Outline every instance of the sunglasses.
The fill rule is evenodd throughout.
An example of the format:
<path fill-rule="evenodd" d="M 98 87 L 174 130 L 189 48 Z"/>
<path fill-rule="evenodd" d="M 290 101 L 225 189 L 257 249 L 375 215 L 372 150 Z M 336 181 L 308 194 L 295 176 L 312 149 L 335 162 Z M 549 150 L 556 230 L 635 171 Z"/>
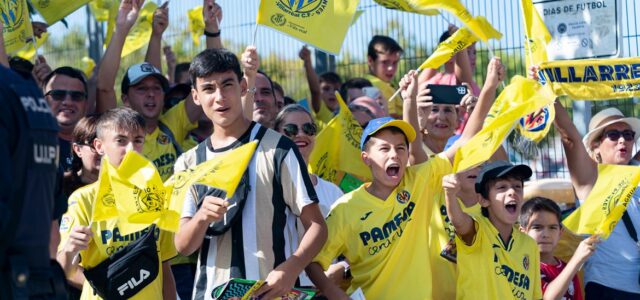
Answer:
<path fill-rule="evenodd" d="M 605 137 L 612 141 L 618 141 L 621 136 L 623 137 L 625 141 L 633 141 L 635 137 L 635 132 L 627 129 L 627 130 L 620 131 L 616 130 L 610 130 L 603 133 L 603 137 Z"/>
<path fill-rule="evenodd" d="M 50 96 L 52 100 L 61 102 L 65 100 L 68 94 L 70 97 L 71 101 L 76 102 L 80 102 L 86 100 L 86 95 L 85 93 L 80 91 L 60 90 L 51 90 L 44 95 L 46 96 Z"/>
<path fill-rule="evenodd" d="M 282 128 L 285 135 L 290 138 L 297 136 L 300 131 L 300 128 L 295 124 L 285 124 Z M 301 126 L 302 132 L 309 136 L 315 136 L 317 132 L 317 126 L 313 123 L 308 122 L 310 123 L 305 123 Z"/>

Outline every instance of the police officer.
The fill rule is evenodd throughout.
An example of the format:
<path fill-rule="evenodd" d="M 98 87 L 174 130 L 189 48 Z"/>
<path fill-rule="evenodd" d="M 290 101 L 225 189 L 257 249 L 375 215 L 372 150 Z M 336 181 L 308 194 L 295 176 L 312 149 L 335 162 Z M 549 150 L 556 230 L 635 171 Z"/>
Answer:
<path fill-rule="evenodd" d="M 0 299 L 66 299 L 64 275 L 58 265 L 51 262 L 49 248 L 51 225 L 66 211 L 66 203 L 63 198 L 57 201 L 55 192 L 59 190 L 57 124 L 46 101 L 37 85 L 30 74 L 19 74 L 5 67 L 0 58 L 0 218 Z M 3 46 L 0 39 L 0 48 Z M 0 50 L 0 56 L 4 51 Z"/>

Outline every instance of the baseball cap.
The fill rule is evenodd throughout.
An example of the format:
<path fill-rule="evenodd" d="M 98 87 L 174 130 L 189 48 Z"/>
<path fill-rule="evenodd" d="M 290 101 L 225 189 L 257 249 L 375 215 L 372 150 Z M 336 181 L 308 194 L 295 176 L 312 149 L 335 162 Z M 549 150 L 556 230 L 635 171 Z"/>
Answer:
<path fill-rule="evenodd" d="M 145 62 L 145 63 L 136 64 L 129 67 L 122 80 L 121 87 L 121 92 L 125 95 L 128 91 L 129 87 L 135 85 L 139 83 L 147 77 L 152 76 L 156 77 L 160 82 L 165 92 L 168 90 L 169 84 L 168 80 L 163 76 L 161 72 L 150 63 Z"/>
<path fill-rule="evenodd" d="M 515 165 L 507 161 L 502 160 L 498 160 L 485 164 L 482 168 L 476 179 L 475 188 L 476 193 L 482 193 L 484 189 L 487 182 L 491 180 L 507 176 L 508 175 L 524 180 L 528 179 L 532 176 L 532 172 L 531 168 L 525 165 Z"/>
<path fill-rule="evenodd" d="M 371 120 L 363 131 L 361 138 L 360 147 L 364 152 L 364 146 L 370 137 L 380 130 L 386 128 L 395 127 L 402 131 L 406 137 L 409 142 L 411 142 L 415 139 L 416 135 L 415 131 L 411 125 L 405 121 L 401 120 L 397 120 L 391 117 L 384 117 Z"/>

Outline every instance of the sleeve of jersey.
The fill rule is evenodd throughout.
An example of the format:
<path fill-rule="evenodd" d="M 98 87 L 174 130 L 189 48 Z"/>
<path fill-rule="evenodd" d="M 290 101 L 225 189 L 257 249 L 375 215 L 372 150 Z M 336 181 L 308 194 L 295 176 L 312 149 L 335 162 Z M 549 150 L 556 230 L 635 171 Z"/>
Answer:
<path fill-rule="evenodd" d="M 86 207 L 87 201 L 85 193 L 89 190 L 86 188 L 82 188 L 72 193 L 68 200 L 68 209 L 61 217 L 59 230 L 61 238 L 58 247 L 58 251 L 61 251 L 68 240 L 72 229 L 77 226 L 89 226 L 89 218 L 87 212 L 87 210 L 91 208 Z"/>
<path fill-rule="evenodd" d="M 476 231 L 476 233 L 471 245 L 467 245 L 456 233 L 455 238 L 456 246 L 460 253 L 464 253 L 469 254 L 481 250 L 481 245 L 483 237 L 483 230 L 485 230 L 482 223 L 474 219 L 474 224 Z"/>
<path fill-rule="evenodd" d="M 170 129 L 178 143 L 182 145 L 189 131 L 197 127 L 197 122 L 190 122 L 186 110 L 185 101 L 182 101 L 170 109 L 165 113 L 161 115 L 160 120 L 165 125 Z"/>
<path fill-rule="evenodd" d="M 346 240 L 345 235 L 347 226 L 344 222 L 341 212 L 342 208 L 341 205 L 336 205 L 330 212 L 325 221 L 328 229 L 328 237 L 326 242 L 321 250 L 313 260 L 314 262 L 318 263 L 322 266 L 323 270 L 327 270 L 334 259 L 344 252 Z"/>
<path fill-rule="evenodd" d="M 177 256 L 177 251 L 174 245 L 174 234 L 163 230 L 160 231 L 159 249 L 161 261 L 164 262 L 169 260 L 176 256 Z"/>
<path fill-rule="evenodd" d="M 449 160 L 443 153 L 431 157 L 428 161 L 414 166 L 414 172 L 416 172 L 416 178 L 418 178 L 418 185 L 426 187 L 441 186 L 442 179 L 444 176 L 452 173 L 452 166 Z"/>
<path fill-rule="evenodd" d="M 534 296 L 533 299 L 543 299 L 543 294 L 541 282 L 541 272 L 533 272 L 534 283 L 533 286 L 534 290 L 533 291 Z M 533 266 L 540 266 L 540 256 L 538 251 L 534 251 L 533 258 L 534 256 L 534 261 L 532 265 Z M 532 243 L 536 248 L 533 248 L 537 250 L 537 245 L 538 244 Z"/>
<path fill-rule="evenodd" d="M 299 216 L 306 205 L 318 202 L 318 198 L 308 173 L 306 165 L 302 157 L 296 148 L 292 147 L 286 147 L 286 153 L 282 161 L 281 165 L 280 180 L 285 203 L 292 209 L 293 213 Z M 282 140 L 291 143 L 290 140 L 283 138 Z"/>

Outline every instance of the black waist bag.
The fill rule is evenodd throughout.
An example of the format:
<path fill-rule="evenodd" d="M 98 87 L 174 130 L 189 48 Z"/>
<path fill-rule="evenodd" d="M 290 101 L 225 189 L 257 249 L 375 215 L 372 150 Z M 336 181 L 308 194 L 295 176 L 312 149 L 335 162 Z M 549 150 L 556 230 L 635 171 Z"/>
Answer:
<path fill-rule="evenodd" d="M 156 225 L 152 223 L 138 240 L 127 245 L 93 268 L 84 271 L 85 277 L 93 288 L 95 293 L 104 299 L 126 299 L 135 295 L 157 278 L 159 271 L 159 260 L 155 234 L 156 230 Z"/>

